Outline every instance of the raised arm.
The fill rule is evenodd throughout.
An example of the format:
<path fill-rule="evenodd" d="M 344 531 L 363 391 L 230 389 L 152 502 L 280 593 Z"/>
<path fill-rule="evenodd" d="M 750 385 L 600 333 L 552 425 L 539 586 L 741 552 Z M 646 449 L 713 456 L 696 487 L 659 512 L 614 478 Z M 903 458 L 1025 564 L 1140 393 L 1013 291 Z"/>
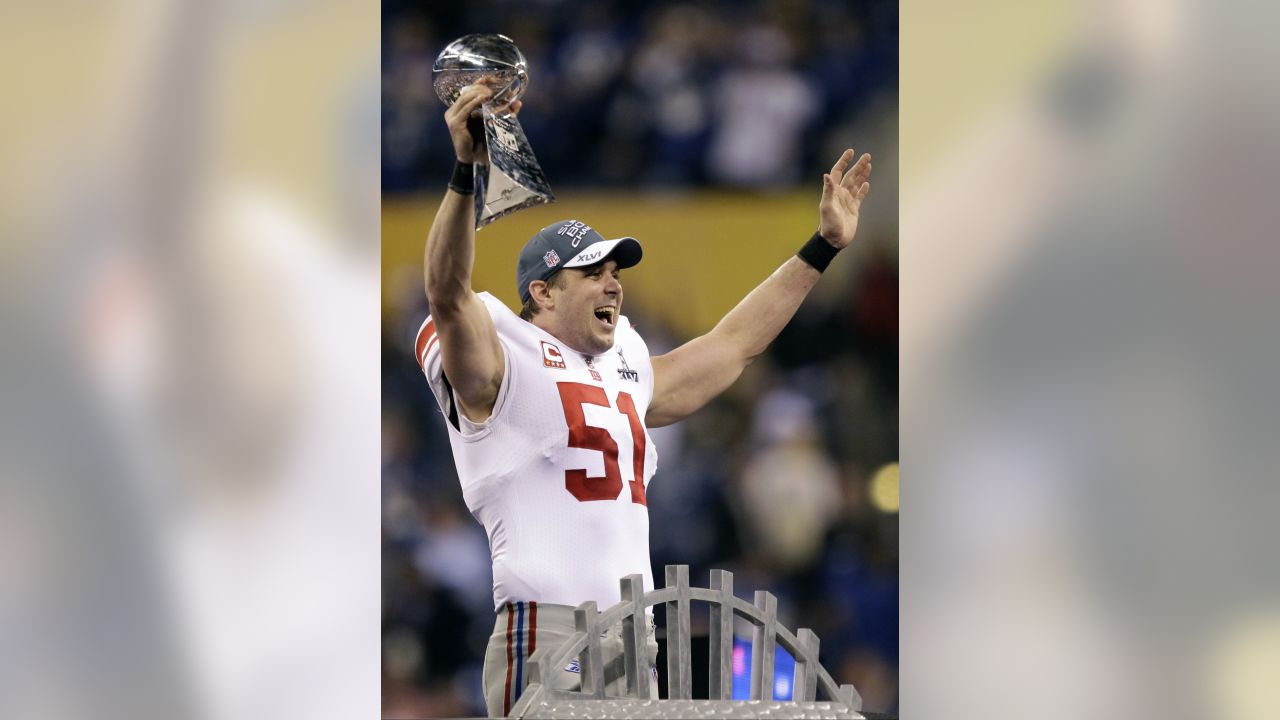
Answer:
<path fill-rule="evenodd" d="M 470 193 L 459 192 L 452 181 L 428 234 L 424 260 L 425 287 L 440 344 L 444 373 L 453 388 L 460 410 L 472 421 L 481 422 L 488 418 L 493 408 L 504 375 L 504 357 L 492 320 L 482 301 L 471 288 L 471 277 L 475 254 L 474 199 Z M 474 85 L 464 90 L 445 114 L 459 164 L 467 168 L 479 158 L 484 158 L 483 132 L 475 133 L 468 127 L 471 115 L 493 92 L 483 85 Z"/>
<path fill-rule="evenodd" d="M 824 177 L 818 233 L 811 242 L 827 244 L 809 246 L 785 262 L 742 300 L 709 332 L 664 355 L 652 358 L 654 373 L 654 393 L 645 419 L 648 427 L 659 427 L 679 421 L 703 406 L 730 386 L 753 359 L 763 352 L 792 317 L 821 275 L 821 269 L 831 256 L 851 243 L 856 232 L 860 204 L 869 191 L 871 156 L 864 153 L 851 168 L 854 152 L 847 149 Z"/>

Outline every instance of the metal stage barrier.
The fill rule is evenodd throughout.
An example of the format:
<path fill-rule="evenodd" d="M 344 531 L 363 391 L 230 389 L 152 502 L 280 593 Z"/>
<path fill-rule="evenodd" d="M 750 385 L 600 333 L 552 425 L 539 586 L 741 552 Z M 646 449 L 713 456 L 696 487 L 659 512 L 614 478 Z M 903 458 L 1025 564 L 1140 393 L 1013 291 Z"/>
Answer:
<path fill-rule="evenodd" d="M 688 565 L 667 565 L 665 587 L 644 594 L 641 574 L 634 574 L 621 579 L 621 603 L 600 613 L 594 602 L 586 602 L 575 608 L 575 632 L 561 647 L 539 647 L 530 658 L 530 683 L 509 715 L 514 718 L 837 718 L 870 719 L 887 716 L 862 714 L 862 699 L 852 684 L 838 685 L 819 663 L 819 639 L 813 631 L 803 627 L 795 634 L 777 623 L 775 595 L 756 590 L 753 604 L 735 597 L 731 572 L 712 569 L 710 588 L 690 587 Z M 646 608 L 663 604 L 667 625 L 667 673 L 668 699 L 650 700 L 652 676 L 640 659 L 646 645 Z M 690 604 L 696 601 L 710 604 L 708 699 L 693 699 L 690 626 Z M 735 615 L 753 624 L 749 700 L 732 700 L 732 662 Z M 626 697 L 606 697 L 601 630 L 620 624 L 622 628 Z M 781 646 L 796 659 L 792 701 L 773 700 L 775 647 Z M 559 690 L 543 683 L 575 658 L 578 662 L 582 686 L 580 691 Z"/>

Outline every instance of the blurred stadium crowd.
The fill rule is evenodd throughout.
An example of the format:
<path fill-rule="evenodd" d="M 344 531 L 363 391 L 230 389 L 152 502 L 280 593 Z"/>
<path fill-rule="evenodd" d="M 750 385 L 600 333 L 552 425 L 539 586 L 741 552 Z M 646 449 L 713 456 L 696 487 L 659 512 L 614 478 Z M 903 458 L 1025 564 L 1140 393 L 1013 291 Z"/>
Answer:
<path fill-rule="evenodd" d="M 645 3 L 597 2 L 579 7 L 553 1 L 436 5 L 427 13 L 414 3 L 383 2 L 383 192 L 434 202 L 454 159 L 430 78 L 435 55 L 452 39 L 481 28 L 511 35 L 530 61 L 532 79 L 520 120 L 554 188 L 698 189 L 782 193 L 824 170 L 868 112 L 897 111 L 897 5 L 892 2 Z M 839 682 L 855 682 L 869 710 L 895 711 L 897 704 L 898 630 L 897 462 L 898 452 L 898 288 L 895 222 L 857 240 L 869 247 L 818 288 L 780 338 L 726 394 L 682 424 L 653 431 L 661 462 L 648 494 L 654 576 L 661 579 L 664 564 L 689 564 L 694 582 L 705 586 L 711 567 L 731 569 L 742 596 L 762 588 L 776 593 L 784 625 L 812 627 L 822 640 L 822 660 Z M 398 296 L 383 311 L 383 717 L 482 715 L 481 657 L 494 618 L 488 549 L 485 534 L 463 503 L 442 418 L 409 349 L 413 335 L 428 309 L 421 292 Z M 626 307 L 656 355 L 687 340 L 639 296 Z"/>
<path fill-rule="evenodd" d="M 453 157 L 431 81 L 434 58 L 450 40 L 478 29 L 511 35 L 529 62 L 530 80 L 520 121 L 544 169 L 557 185 L 787 187 L 800 179 L 800 169 L 830 166 L 830 138 L 860 108 L 897 88 L 897 2 L 880 0 L 852 3 L 829 0 L 777 0 L 772 2 L 630 3 L 616 0 L 581 4 L 544 0 L 540 2 L 436 3 L 427 15 L 420 4 L 396 0 L 383 3 L 383 116 L 382 185 L 384 195 L 436 186 L 446 180 Z"/>

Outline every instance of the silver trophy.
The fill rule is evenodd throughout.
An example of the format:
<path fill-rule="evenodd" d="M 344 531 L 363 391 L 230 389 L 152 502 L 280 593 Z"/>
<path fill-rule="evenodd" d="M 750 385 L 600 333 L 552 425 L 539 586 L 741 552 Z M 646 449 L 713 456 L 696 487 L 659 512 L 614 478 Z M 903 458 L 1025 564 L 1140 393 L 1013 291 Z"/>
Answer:
<path fill-rule="evenodd" d="M 434 65 L 434 89 L 447 107 L 456 101 L 463 88 L 482 81 L 496 88 L 492 98 L 483 104 L 479 120 L 483 126 L 488 155 L 488 163 L 476 163 L 474 175 L 476 230 L 504 216 L 533 205 L 554 202 L 554 197 L 519 122 L 509 106 L 524 93 L 528 79 L 526 59 L 510 38 L 497 34 L 469 34 L 452 42 L 439 54 Z"/>

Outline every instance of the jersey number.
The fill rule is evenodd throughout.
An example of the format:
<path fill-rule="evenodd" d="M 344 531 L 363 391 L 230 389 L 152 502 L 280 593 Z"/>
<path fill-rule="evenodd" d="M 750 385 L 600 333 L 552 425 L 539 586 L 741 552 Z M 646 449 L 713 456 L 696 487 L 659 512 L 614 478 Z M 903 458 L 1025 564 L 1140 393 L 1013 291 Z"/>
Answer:
<path fill-rule="evenodd" d="M 618 445 L 606 429 L 586 424 L 584 405 L 590 404 L 608 408 L 612 407 L 604 389 L 598 386 L 569 382 L 558 382 L 558 387 L 569 432 L 568 447 L 599 451 L 603 454 L 605 475 L 601 477 L 588 477 L 585 469 L 565 470 L 566 489 L 580 501 L 615 500 L 623 487 L 618 460 Z M 617 410 L 627 416 L 633 441 L 633 470 L 630 485 L 632 502 L 647 506 L 644 483 L 644 468 L 646 441 L 644 428 L 631 395 L 620 391 L 617 402 Z"/>

